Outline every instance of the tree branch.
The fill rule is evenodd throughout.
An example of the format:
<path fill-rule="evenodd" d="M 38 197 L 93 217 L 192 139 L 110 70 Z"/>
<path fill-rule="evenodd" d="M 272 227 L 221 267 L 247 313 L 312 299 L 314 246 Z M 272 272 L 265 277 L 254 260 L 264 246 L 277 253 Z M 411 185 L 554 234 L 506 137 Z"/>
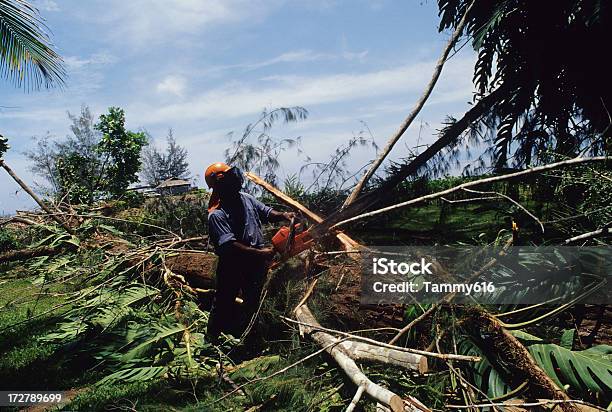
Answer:
<path fill-rule="evenodd" d="M 394 210 L 419 203 L 425 201 L 435 199 L 457 191 L 487 183 L 502 181 L 530 174 L 554 169 L 566 166 L 591 162 L 607 161 L 609 157 L 603 156 L 591 157 L 584 158 L 580 157 L 532 168 L 509 174 L 491 177 L 464 183 L 449 189 L 420 197 L 366 213 L 361 214 L 339 222 L 333 225 L 330 229 L 337 228 L 348 223 Z"/>
<path fill-rule="evenodd" d="M 364 187 L 391 151 L 394 146 L 399 140 L 420 112 L 433 90 L 440 76 L 441 72 L 450 52 L 463 31 L 468 19 L 466 19 L 473 6 L 476 1 L 472 1 L 470 5 L 466 9 L 464 14 L 448 42 L 436 64 L 431 78 L 423 93 L 409 114 L 388 142 L 382 151 L 370 167 L 357 184 L 350 195 L 343 204 L 343 208 L 353 203 Z"/>
<path fill-rule="evenodd" d="M 75 234 L 74 230 L 71 228 L 48 208 L 44 203 L 29 187 L 5 162 L 3 159 L 0 159 L 0 166 L 4 168 L 9 175 L 17 182 L 22 189 L 32 197 L 35 202 L 61 226 L 70 234 L 73 235 Z"/>

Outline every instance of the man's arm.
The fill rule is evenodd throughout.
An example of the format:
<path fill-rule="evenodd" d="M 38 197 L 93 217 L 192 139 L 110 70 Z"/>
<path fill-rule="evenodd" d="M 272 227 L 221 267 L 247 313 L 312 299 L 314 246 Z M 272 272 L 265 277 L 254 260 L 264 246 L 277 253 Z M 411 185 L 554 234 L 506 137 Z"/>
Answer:
<path fill-rule="evenodd" d="M 279 222 L 284 220 L 288 222 L 290 222 L 292 218 L 296 218 L 296 214 L 293 212 L 282 212 L 274 210 L 271 210 L 268 216 L 268 220 L 273 223 L 275 222 Z"/>

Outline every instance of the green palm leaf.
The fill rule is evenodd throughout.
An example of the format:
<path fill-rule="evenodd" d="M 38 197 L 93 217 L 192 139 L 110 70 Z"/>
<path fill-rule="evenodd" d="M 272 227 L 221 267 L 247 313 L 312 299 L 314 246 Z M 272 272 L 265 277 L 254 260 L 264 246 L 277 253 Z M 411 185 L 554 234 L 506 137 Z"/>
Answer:
<path fill-rule="evenodd" d="M 146 338 L 122 356 L 122 362 L 128 362 L 143 356 L 160 341 L 178 333 L 185 333 L 185 326 L 177 324 L 175 325 L 166 326 L 160 325 L 156 325 L 154 329 L 158 332 L 152 336 L 145 334 Z"/>
<path fill-rule="evenodd" d="M 46 32 L 46 27 L 36 8 L 24 0 L 0 0 L 0 75 L 10 80 L 19 87 L 24 87 L 28 90 L 37 89 L 44 85 L 47 89 L 57 85 L 63 86 L 66 74 L 62 58 L 54 51 L 49 37 Z"/>
<path fill-rule="evenodd" d="M 168 371 L 168 366 L 149 366 L 145 367 L 139 367 L 124 369 L 120 370 L 105 377 L 96 383 L 101 385 L 114 381 L 134 382 L 151 380 L 161 376 Z"/>

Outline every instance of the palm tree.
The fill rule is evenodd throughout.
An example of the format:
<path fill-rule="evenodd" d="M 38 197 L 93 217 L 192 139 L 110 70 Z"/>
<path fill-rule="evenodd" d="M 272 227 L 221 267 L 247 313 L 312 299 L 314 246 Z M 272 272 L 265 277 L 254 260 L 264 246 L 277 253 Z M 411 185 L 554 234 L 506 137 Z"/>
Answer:
<path fill-rule="evenodd" d="M 473 0 L 473 6 L 468 14 L 467 33 L 478 56 L 474 72 L 474 80 L 479 100 L 497 90 L 501 92 L 487 109 L 495 126 L 492 139 L 494 146 L 493 160 L 500 168 L 510 164 L 511 156 L 514 166 L 523 166 L 533 161 L 546 161 L 550 159 L 537 159 L 539 153 L 551 146 L 557 154 L 573 157 L 588 146 L 594 154 L 601 154 L 605 149 L 603 135 L 610 130 L 612 98 L 606 49 L 607 42 L 612 32 L 612 7 L 609 2 L 598 0 L 558 0 L 552 3 L 548 2 L 523 0 Z M 464 0 L 438 0 L 441 18 L 440 29 L 454 28 L 471 2 Z"/>
<path fill-rule="evenodd" d="M 53 49 L 50 39 L 47 33 L 47 28 L 37 9 L 24 0 L 0 0 L 0 75 L 14 83 L 18 87 L 23 87 L 27 90 L 38 89 L 42 86 L 49 88 L 56 86 L 63 86 L 66 74 L 63 60 Z"/>
<path fill-rule="evenodd" d="M 38 89 L 42 86 L 49 88 L 56 86 L 63 86 L 66 74 L 62 58 L 54 51 L 49 37 L 46 32 L 46 27 L 37 9 L 24 0 L 0 0 L 0 75 L 11 81 L 18 87 L 23 87 L 27 90 Z M 0 134 L 0 166 L 49 214 L 70 233 L 75 233 L 62 220 L 51 211 L 48 207 L 14 172 L 3 159 L 4 153 L 9 149 L 8 140 Z"/>

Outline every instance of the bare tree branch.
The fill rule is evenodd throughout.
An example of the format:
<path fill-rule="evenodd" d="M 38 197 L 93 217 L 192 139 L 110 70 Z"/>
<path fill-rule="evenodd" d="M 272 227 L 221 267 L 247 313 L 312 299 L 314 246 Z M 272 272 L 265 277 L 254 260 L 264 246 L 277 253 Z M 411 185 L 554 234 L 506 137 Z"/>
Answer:
<path fill-rule="evenodd" d="M 25 192 L 29 194 L 32 198 L 46 213 L 69 233 L 69 234 L 74 235 L 75 233 L 73 229 L 68 226 L 68 225 L 49 209 L 47 205 L 41 200 L 17 174 L 7 165 L 3 159 L 0 159 L 0 166 L 5 169 L 8 174 L 12 177 Z"/>
<path fill-rule="evenodd" d="M 457 191 L 487 183 L 491 183 L 511 179 L 517 177 L 539 172 L 560 168 L 565 166 L 592 162 L 607 161 L 609 157 L 604 156 L 590 157 L 585 158 L 581 157 L 553 163 L 504 175 L 490 177 L 465 183 L 446 190 L 427 195 L 386 207 L 366 213 L 361 214 L 339 222 L 330 227 L 333 229 L 348 223 L 394 210 L 419 203 L 425 201 L 435 199 Z"/>
<path fill-rule="evenodd" d="M 433 90 L 435 86 L 450 52 L 461 35 L 467 22 L 467 17 L 475 2 L 472 1 L 461 19 L 438 60 L 431 78 L 423 93 L 409 114 L 370 167 L 357 184 L 350 195 L 344 203 L 343 208 L 354 202 L 363 189 L 365 185 L 374 174 L 399 140 L 420 112 Z"/>

